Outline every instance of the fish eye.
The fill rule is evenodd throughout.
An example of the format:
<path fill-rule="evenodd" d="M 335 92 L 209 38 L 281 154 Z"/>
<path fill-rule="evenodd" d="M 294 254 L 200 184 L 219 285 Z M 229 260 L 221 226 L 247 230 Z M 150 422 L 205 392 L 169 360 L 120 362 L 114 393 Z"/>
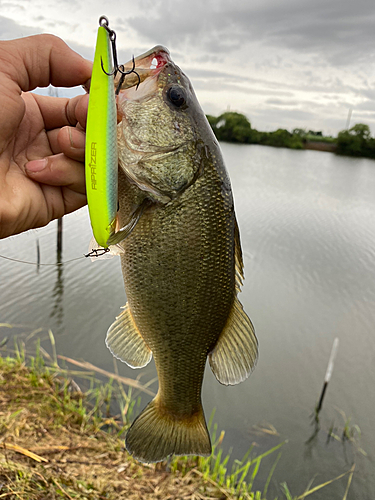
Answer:
<path fill-rule="evenodd" d="M 186 96 L 184 90 L 179 86 L 178 85 L 174 85 L 169 88 L 167 92 L 167 96 L 170 102 L 177 107 L 182 107 L 186 102 Z"/>

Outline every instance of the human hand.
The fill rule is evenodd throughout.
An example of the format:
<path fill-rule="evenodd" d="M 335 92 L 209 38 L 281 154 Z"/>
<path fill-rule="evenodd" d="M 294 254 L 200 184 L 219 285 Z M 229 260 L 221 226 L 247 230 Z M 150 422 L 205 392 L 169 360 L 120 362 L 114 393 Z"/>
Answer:
<path fill-rule="evenodd" d="M 92 64 L 73 51 L 60 39 L 52 35 L 37 35 L 17 40 L 0 42 L 0 238 L 45 225 L 52 220 L 77 209 L 86 204 L 84 169 L 85 128 L 88 102 L 88 95 L 83 95 L 71 99 L 36 95 L 29 91 L 39 87 L 45 87 L 49 85 L 71 87 L 85 83 L 91 76 Z"/>

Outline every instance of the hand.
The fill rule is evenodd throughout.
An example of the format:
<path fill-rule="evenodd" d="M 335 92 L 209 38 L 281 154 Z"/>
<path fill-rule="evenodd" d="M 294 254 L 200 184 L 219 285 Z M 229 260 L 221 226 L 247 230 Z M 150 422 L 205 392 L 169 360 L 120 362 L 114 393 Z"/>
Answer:
<path fill-rule="evenodd" d="M 45 87 L 49 85 L 71 87 L 85 83 L 91 76 L 92 64 L 73 51 L 60 39 L 52 35 L 37 35 L 17 40 L 0 42 L 0 238 L 45 225 L 52 220 L 77 209 L 86 204 L 84 169 L 85 126 L 88 102 L 88 95 L 79 96 L 72 99 L 42 96 L 29 92 L 37 87 Z"/>

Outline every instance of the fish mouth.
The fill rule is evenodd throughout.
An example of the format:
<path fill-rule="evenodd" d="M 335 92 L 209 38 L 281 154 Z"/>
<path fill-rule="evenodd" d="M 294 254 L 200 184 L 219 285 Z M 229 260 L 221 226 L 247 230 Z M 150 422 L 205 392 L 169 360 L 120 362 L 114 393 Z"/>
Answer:
<path fill-rule="evenodd" d="M 172 62 L 168 49 L 163 46 L 158 45 L 137 57 L 123 65 L 124 71 L 130 73 L 125 76 L 124 82 L 120 86 L 120 92 L 121 98 L 125 98 L 130 100 L 135 99 L 137 100 L 152 91 L 154 86 L 156 86 L 157 77 L 166 64 Z M 121 75 L 117 75 L 115 79 L 115 88 L 117 88 L 120 82 Z M 135 70 L 130 72 L 133 68 Z"/>
<path fill-rule="evenodd" d="M 122 72 L 128 72 L 118 91 L 124 91 L 131 88 L 136 87 L 136 88 L 148 78 L 150 77 L 157 76 L 166 64 L 172 62 L 169 50 L 165 47 L 161 45 L 157 45 L 146 52 L 134 58 L 134 64 L 132 59 L 125 64 L 120 66 Z M 89 94 L 91 83 L 91 78 L 81 87 Z M 118 73 L 114 80 L 114 88 L 117 89 L 122 75 Z"/>

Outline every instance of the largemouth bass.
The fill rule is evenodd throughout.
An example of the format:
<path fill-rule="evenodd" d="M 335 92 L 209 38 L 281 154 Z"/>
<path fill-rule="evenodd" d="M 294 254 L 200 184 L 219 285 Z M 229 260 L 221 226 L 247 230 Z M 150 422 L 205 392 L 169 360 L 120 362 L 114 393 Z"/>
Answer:
<path fill-rule="evenodd" d="M 158 46 L 136 59 L 136 70 L 140 76 L 139 80 L 133 75 L 126 79 L 118 98 L 118 110 L 121 120 L 118 126 L 119 174 L 119 225 L 133 227 L 130 235 L 120 243 L 124 252 L 121 257 L 123 277 L 128 301 L 123 311 L 108 330 L 106 342 L 113 355 L 134 368 L 143 367 L 154 357 L 159 383 L 158 393 L 132 424 L 126 436 L 126 448 L 136 459 L 146 462 L 158 462 L 173 454 L 208 455 L 212 452 L 201 401 L 201 390 L 207 356 L 214 375 L 221 384 L 236 384 L 247 378 L 254 366 L 257 356 L 257 341 L 252 324 L 237 297 L 243 278 L 243 264 L 239 232 L 235 215 L 231 187 L 219 147 L 187 77 L 172 61 L 166 48 Z"/>

